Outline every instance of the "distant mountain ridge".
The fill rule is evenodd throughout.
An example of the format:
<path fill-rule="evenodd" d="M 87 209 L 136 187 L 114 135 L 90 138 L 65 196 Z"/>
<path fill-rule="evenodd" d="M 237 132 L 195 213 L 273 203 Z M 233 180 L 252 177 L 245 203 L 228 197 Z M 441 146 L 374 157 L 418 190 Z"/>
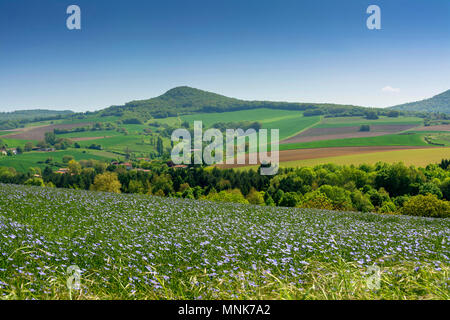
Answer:
<path fill-rule="evenodd" d="M 450 114 L 450 90 L 446 91 L 430 98 L 419 101 L 398 105 L 389 108 L 391 109 L 401 111 L 427 112 L 442 113 Z"/>

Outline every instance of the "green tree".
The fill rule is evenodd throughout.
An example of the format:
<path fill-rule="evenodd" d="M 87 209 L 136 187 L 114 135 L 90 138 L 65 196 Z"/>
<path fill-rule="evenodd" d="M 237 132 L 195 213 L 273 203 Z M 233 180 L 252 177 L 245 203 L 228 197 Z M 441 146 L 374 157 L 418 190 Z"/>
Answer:
<path fill-rule="evenodd" d="M 105 173 L 97 175 L 94 180 L 94 182 L 91 186 L 90 189 L 96 191 L 112 192 L 116 193 L 120 193 L 121 191 L 121 184 L 116 173 L 109 172 L 105 172 Z"/>
<path fill-rule="evenodd" d="M 450 218 L 450 203 L 447 201 L 440 200 L 434 195 L 429 194 L 427 195 L 419 195 L 412 197 L 406 202 L 401 210 L 401 214 L 407 215 L 428 217 L 443 218 Z"/>
<path fill-rule="evenodd" d="M 164 152 L 164 146 L 162 138 L 159 136 L 158 135 L 157 144 L 156 148 L 159 155 L 162 156 Z"/>

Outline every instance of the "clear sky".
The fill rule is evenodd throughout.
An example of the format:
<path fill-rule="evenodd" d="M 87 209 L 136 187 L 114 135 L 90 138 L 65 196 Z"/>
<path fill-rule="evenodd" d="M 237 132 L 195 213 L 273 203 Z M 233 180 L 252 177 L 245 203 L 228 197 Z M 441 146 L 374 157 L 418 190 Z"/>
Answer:
<path fill-rule="evenodd" d="M 328 102 L 383 107 L 430 97 L 450 88 L 450 0 L 444 0 L 307 0 L 93 0 L 0 0 L 0 111 L 37 108 L 70 109 L 77 111 L 96 110 L 134 100 L 155 97 L 176 86 L 185 85 L 243 99 L 308 102 Z M 71 3 L 81 7 L 82 30 L 68 30 L 66 26 L 66 9 Z M 371 3 L 381 7 L 381 30 L 369 30 L 366 26 L 366 9 Z"/>

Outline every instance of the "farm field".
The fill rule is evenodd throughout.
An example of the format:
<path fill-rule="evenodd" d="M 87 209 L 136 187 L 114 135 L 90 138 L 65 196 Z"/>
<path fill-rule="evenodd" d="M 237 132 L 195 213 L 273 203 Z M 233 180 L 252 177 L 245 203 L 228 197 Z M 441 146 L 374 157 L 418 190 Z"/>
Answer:
<path fill-rule="evenodd" d="M 8 185 L 0 185 L 0 231 L 3 239 L 0 244 L 0 297 L 6 299 L 292 299 L 450 299 L 448 287 L 450 223 L 448 219 L 437 219 L 291 208 L 267 207 L 166 198 Z M 70 290 L 66 287 L 68 266 L 76 266 L 81 269 L 80 290 Z M 380 268 L 380 286 L 377 291 L 368 287 L 368 269 L 375 265 Z"/>
<path fill-rule="evenodd" d="M 380 116 L 379 119 L 373 120 L 369 120 L 363 117 L 343 117 L 329 118 L 325 118 L 315 127 L 321 128 L 338 127 L 355 126 L 355 124 L 361 125 L 365 124 L 370 125 L 410 125 L 419 126 L 423 124 L 423 119 L 416 117 L 399 117 L 393 118 L 384 116 Z"/>
<path fill-rule="evenodd" d="M 289 150 L 298 149 L 317 148 L 344 147 L 377 146 L 428 146 L 424 139 L 424 134 L 409 133 L 407 134 L 393 134 L 371 137 L 350 138 L 342 139 L 323 140 L 307 142 L 294 143 L 284 144 L 280 145 L 280 150 Z"/>
<path fill-rule="evenodd" d="M 84 150 L 85 154 L 82 149 L 73 149 L 69 150 L 50 152 L 35 152 L 25 153 L 8 157 L 4 156 L 0 156 L 0 167 L 12 167 L 19 171 L 26 172 L 31 167 L 39 167 L 43 170 L 48 164 L 44 163 L 44 161 L 49 158 L 57 162 L 62 163 L 62 158 L 67 155 L 69 156 L 73 156 L 76 161 L 83 160 L 104 160 L 108 161 L 117 157 L 118 156 L 112 153 L 93 150 Z"/>
<path fill-rule="evenodd" d="M 281 162 L 279 167 L 291 167 L 312 166 L 320 164 L 331 163 L 339 165 L 347 165 L 351 164 L 355 165 L 366 164 L 374 164 L 378 162 L 395 163 L 400 161 L 407 165 L 411 165 L 424 167 L 432 163 L 439 163 L 443 159 L 450 157 L 450 148 L 445 148 L 408 149 L 402 150 L 375 152 L 363 152 L 350 155 L 328 157 L 291 161 Z"/>
<path fill-rule="evenodd" d="M 391 163 L 404 161 L 404 156 L 403 152 L 411 152 L 411 156 L 417 153 L 416 156 L 421 156 L 407 159 L 409 164 L 426 166 L 427 164 L 439 162 L 441 159 L 449 156 L 450 152 L 450 148 L 434 147 L 408 146 L 363 146 L 359 147 L 340 147 L 320 148 L 304 149 L 284 150 L 279 152 L 280 167 L 286 167 L 309 166 L 324 163 L 349 164 L 375 163 L 379 161 L 383 161 L 386 156 L 386 161 Z M 254 166 L 231 164 L 233 165 L 217 165 L 221 168 L 255 168 L 258 166 Z"/>

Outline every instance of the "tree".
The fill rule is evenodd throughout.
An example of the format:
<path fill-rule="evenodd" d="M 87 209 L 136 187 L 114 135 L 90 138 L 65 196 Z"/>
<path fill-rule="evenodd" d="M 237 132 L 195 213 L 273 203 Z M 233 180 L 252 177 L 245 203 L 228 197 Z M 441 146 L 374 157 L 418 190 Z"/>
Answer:
<path fill-rule="evenodd" d="M 300 203 L 300 199 L 298 194 L 294 192 L 285 192 L 280 202 L 279 206 L 290 207 L 295 207 Z"/>
<path fill-rule="evenodd" d="M 62 159 L 63 163 L 68 163 L 72 160 L 74 160 L 74 157 L 70 155 L 64 155 Z"/>
<path fill-rule="evenodd" d="M 74 160 L 70 160 L 68 163 L 69 174 L 70 173 L 76 175 L 80 174 L 81 170 L 81 165 L 77 162 Z"/>
<path fill-rule="evenodd" d="M 400 113 L 398 112 L 400 111 L 393 110 L 391 112 L 390 110 L 387 114 L 388 117 L 398 117 Z"/>
<path fill-rule="evenodd" d="M 370 130 L 370 125 L 364 124 L 362 126 L 361 124 L 359 131 L 362 132 L 369 132 Z"/>
<path fill-rule="evenodd" d="M 128 191 L 129 193 L 133 193 L 144 194 L 145 189 L 141 181 L 137 180 L 131 180 L 129 183 L 128 187 Z"/>
<path fill-rule="evenodd" d="M 45 186 L 44 182 L 41 178 L 35 177 L 29 179 L 23 184 L 31 186 L 38 186 L 42 187 Z"/>
<path fill-rule="evenodd" d="M 260 205 L 264 205 L 265 201 L 264 202 L 263 192 L 259 192 L 254 188 L 252 187 L 249 193 L 246 197 L 246 198 L 250 204 Z"/>
<path fill-rule="evenodd" d="M 45 135 L 45 142 L 50 145 L 54 145 L 55 144 L 57 140 L 56 136 L 54 132 L 46 132 Z"/>
<path fill-rule="evenodd" d="M 157 144 L 156 148 L 159 155 L 162 156 L 164 151 L 164 147 L 162 138 L 159 136 L 158 135 Z"/>
<path fill-rule="evenodd" d="M 318 191 L 314 191 L 306 194 L 304 199 L 301 204 L 302 209 L 303 208 L 311 208 L 327 210 L 333 210 L 333 204 L 331 200 L 324 194 Z"/>
<path fill-rule="evenodd" d="M 94 180 L 94 182 L 91 186 L 90 189 L 96 191 L 110 192 L 119 193 L 121 192 L 121 184 L 116 173 L 110 172 L 105 172 L 105 173 L 97 175 Z"/>
<path fill-rule="evenodd" d="M 373 111 L 368 111 L 366 114 L 366 119 L 371 120 L 375 120 L 379 119 L 378 114 L 377 116 L 377 112 Z"/>
<path fill-rule="evenodd" d="M 24 151 L 27 152 L 28 152 L 32 151 L 33 147 L 33 143 L 31 142 L 27 142 L 24 147 Z"/>

